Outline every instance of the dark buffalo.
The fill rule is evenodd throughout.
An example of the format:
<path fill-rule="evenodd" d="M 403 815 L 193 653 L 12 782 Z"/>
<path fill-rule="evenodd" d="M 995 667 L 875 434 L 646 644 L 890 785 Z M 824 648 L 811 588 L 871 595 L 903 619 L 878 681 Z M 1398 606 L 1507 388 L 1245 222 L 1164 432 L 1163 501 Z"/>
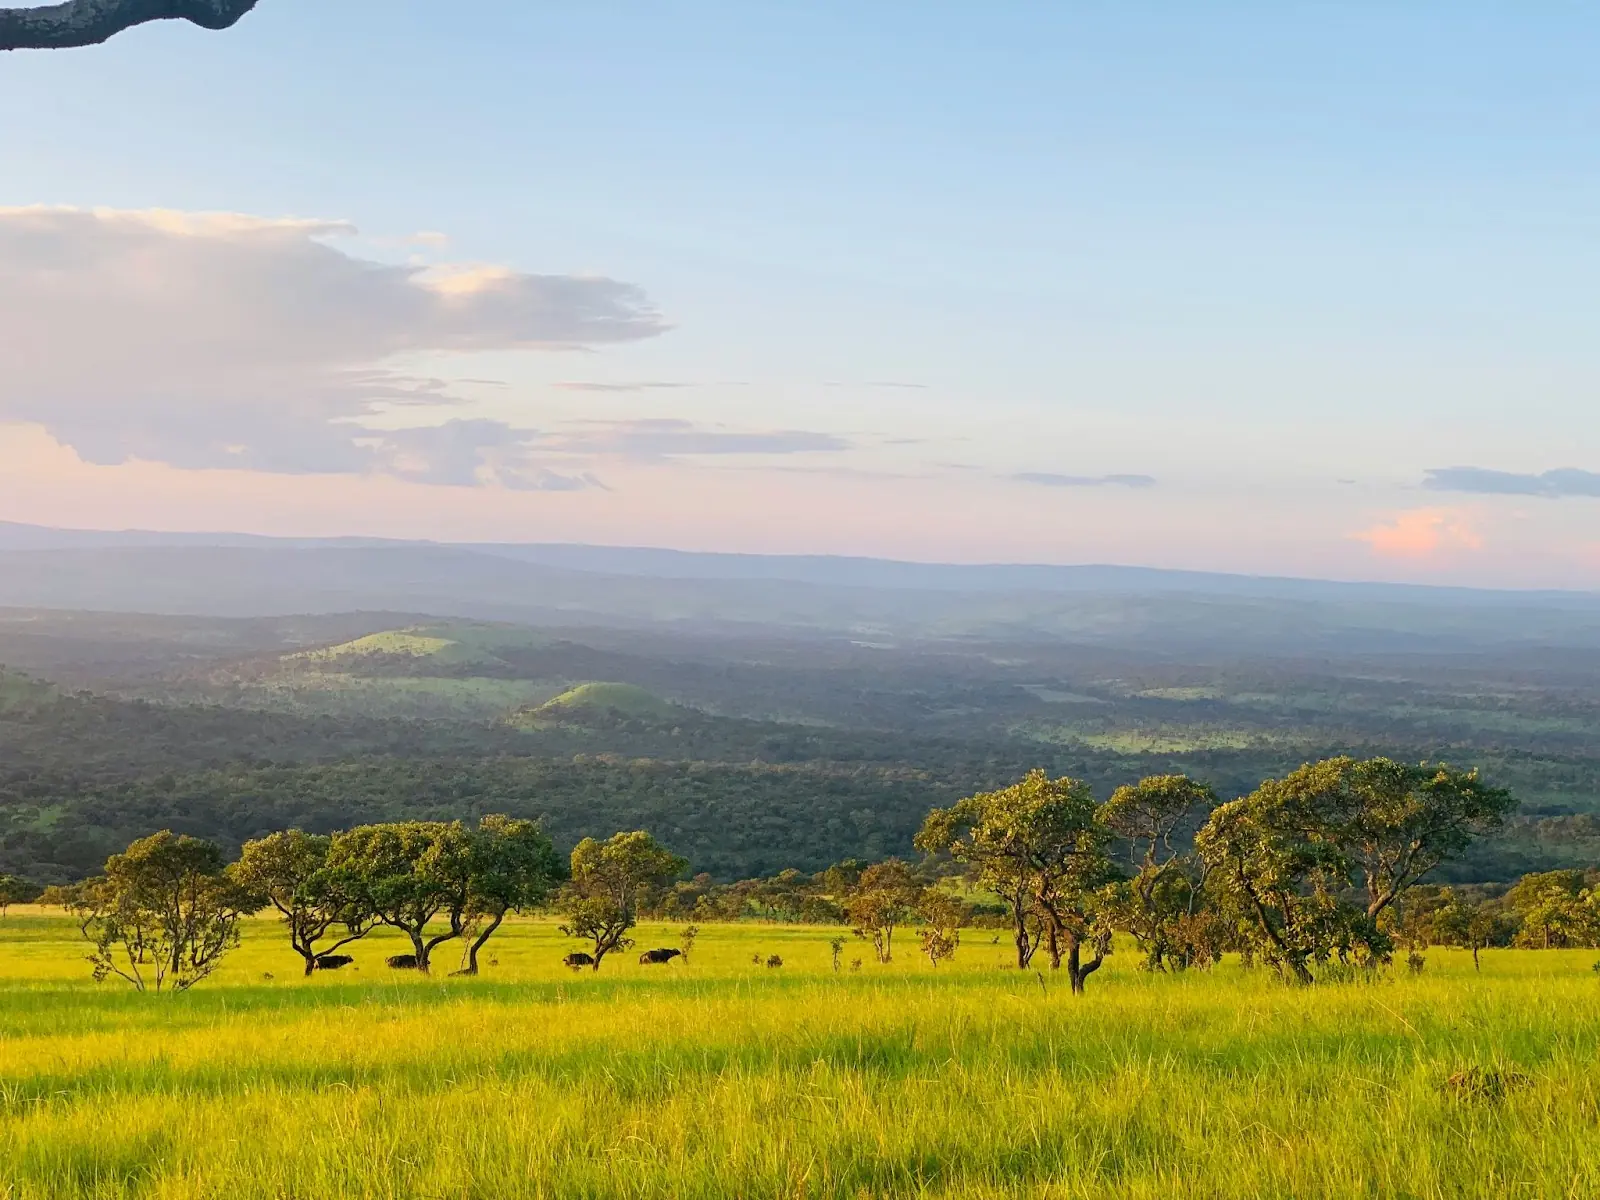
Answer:
<path fill-rule="evenodd" d="M 394 955 L 386 959 L 386 965 L 394 970 L 407 969 L 414 970 L 418 968 L 418 960 L 414 954 Z"/>
<path fill-rule="evenodd" d="M 640 964 L 663 964 L 668 963 L 673 959 L 682 955 L 682 950 L 674 948 L 660 948 L 646 951 L 640 955 L 639 960 Z"/>
<path fill-rule="evenodd" d="M 314 966 L 316 970 L 336 970 L 351 964 L 354 960 L 352 956 L 340 954 L 326 954 L 315 957 Z"/>
<path fill-rule="evenodd" d="M 587 966 L 592 967 L 596 965 L 593 957 L 587 954 L 579 952 L 567 954 L 563 960 L 564 965 L 575 971 Z"/>
<path fill-rule="evenodd" d="M 783 965 L 783 961 L 780 956 L 774 954 L 768 957 L 765 962 L 766 968 L 781 968 Z"/>

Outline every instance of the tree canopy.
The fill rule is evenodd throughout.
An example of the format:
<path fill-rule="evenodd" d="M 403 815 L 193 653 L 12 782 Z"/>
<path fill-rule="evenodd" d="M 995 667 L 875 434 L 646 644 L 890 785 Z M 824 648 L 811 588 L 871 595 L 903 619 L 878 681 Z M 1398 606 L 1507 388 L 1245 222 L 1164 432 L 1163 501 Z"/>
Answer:
<path fill-rule="evenodd" d="M 358 905 L 358 889 L 340 883 L 343 877 L 326 869 L 332 838 L 289 829 L 244 844 L 239 861 L 231 868 L 235 881 L 277 909 L 288 931 L 292 948 L 304 959 L 304 974 L 312 974 L 319 956 L 329 954 L 367 934 L 376 919 Z M 338 926 L 344 933 L 336 942 L 320 948 L 316 945 Z"/>
<path fill-rule="evenodd" d="M 260 908 L 261 901 L 228 876 L 222 851 L 213 843 L 164 831 L 139 840 L 107 861 L 104 875 L 80 885 L 68 898 L 93 949 L 90 957 L 96 980 L 117 976 L 140 990 L 186 990 L 211 974 L 229 949 L 238 944 L 240 918 Z"/>
<path fill-rule="evenodd" d="M 209 30 L 229 29 L 257 6 L 258 0 L 70 0 L 55 5 L 0 8 L 0 50 L 77 48 L 99 44 L 134 26 L 162 20 L 184 20 Z"/>
<path fill-rule="evenodd" d="M 1093 893 L 1112 878 L 1106 847 L 1110 836 L 1086 782 L 1068 777 L 1053 779 L 1038 769 L 1007 789 L 971 796 L 950 807 L 931 811 L 916 839 L 918 847 L 929 853 L 947 853 L 956 861 L 967 865 L 977 886 L 1001 896 L 1010 907 L 1018 968 L 1027 968 L 1041 942 L 1047 947 L 1053 969 L 1066 960 L 1073 991 L 1081 991 L 1087 976 L 1097 970 L 1109 948 L 1109 938 L 1095 924 Z M 1083 944 L 1092 943 L 1095 956 L 1085 964 L 1080 958 Z"/>
<path fill-rule="evenodd" d="M 598 970 L 604 957 L 613 950 L 624 949 L 633 944 L 626 934 L 637 922 L 641 904 L 652 891 L 660 890 L 688 868 L 688 862 L 660 845 L 648 832 L 636 831 L 617 834 L 603 842 L 587 837 L 571 851 L 570 881 L 561 895 L 558 906 L 566 921 L 561 928 L 564 935 L 592 943 L 592 968 Z"/>

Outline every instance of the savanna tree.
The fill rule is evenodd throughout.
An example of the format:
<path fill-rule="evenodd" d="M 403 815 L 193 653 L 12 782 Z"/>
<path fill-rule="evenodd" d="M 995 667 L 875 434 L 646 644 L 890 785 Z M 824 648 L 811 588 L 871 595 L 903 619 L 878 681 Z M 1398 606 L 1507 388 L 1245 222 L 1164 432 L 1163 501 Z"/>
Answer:
<path fill-rule="evenodd" d="M 99 44 L 134 26 L 161 20 L 184 20 L 213 31 L 231 27 L 256 7 L 258 0 L 69 0 L 51 5 L 0 8 L 0 50 L 75 48 Z"/>
<path fill-rule="evenodd" d="M 1363 912 L 1345 898 L 1351 866 L 1348 858 L 1337 845 L 1305 834 L 1293 821 L 1280 821 L 1274 793 L 1265 787 L 1252 795 L 1218 806 L 1196 838 L 1196 846 L 1210 873 L 1209 882 L 1237 922 L 1251 954 L 1257 953 L 1280 974 L 1301 984 L 1314 981 L 1309 964 L 1339 950 L 1358 947 L 1368 959 L 1388 953 L 1389 942 Z"/>
<path fill-rule="evenodd" d="M 1264 782 L 1261 790 L 1275 809 L 1275 822 L 1292 827 L 1302 836 L 1329 843 L 1347 858 L 1356 883 L 1364 892 L 1366 917 L 1376 920 L 1402 893 L 1443 863 L 1461 854 L 1476 838 L 1498 831 L 1517 804 L 1510 792 L 1484 784 L 1475 771 L 1459 772 L 1442 765 L 1405 765 L 1383 757 L 1363 760 L 1342 756 L 1303 766 L 1280 780 Z"/>
<path fill-rule="evenodd" d="M 1506 893 L 1503 903 L 1521 919 L 1516 941 L 1519 946 L 1542 949 L 1593 946 L 1600 940 L 1600 889 L 1587 888 L 1583 871 L 1557 870 L 1526 875 Z"/>
<path fill-rule="evenodd" d="M 625 949 L 633 944 L 627 933 L 636 925 L 642 903 L 654 892 L 664 888 L 687 869 L 687 861 L 664 848 L 646 831 L 618 833 L 604 842 L 588 837 L 575 846 L 570 857 L 570 880 L 558 897 L 557 908 L 565 919 L 560 928 L 564 936 L 591 942 L 592 969 L 598 971 L 605 956 L 614 950 Z"/>
<path fill-rule="evenodd" d="M 1508 943 L 1514 933 L 1515 923 L 1502 906 L 1494 902 L 1472 900 L 1445 888 L 1441 906 L 1433 913 L 1432 932 L 1434 940 L 1441 944 L 1471 951 L 1475 970 L 1481 970 L 1480 954 L 1483 949 Z"/>
<path fill-rule="evenodd" d="M 10 906 L 26 902 L 39 894 L 40 889 L 30 884 L 25 880 L 13 875 L 3 874 L 0 878 L 0 920 L 4 918 Z"/>
<path fill-rule="evenodd" d="M 971 908 L 960 897 L 943 888 L 930 887 L 923 890 L 917 898 L 916 913 L 921 922 L 918 934 L 922 951 L 928 958 L 932 966 L 937 967 L 940 962 L 953 957 L 960 944 L 960 932 L 971 917 Z"/>
<path fill-rule="evenodd" d="M 165 831 L 134 842 L 126 851 L 108 858 L 104 875 L 76 887 L 70 897 L 82 931 L 93 947 L 89 957 L 97 981 L 117 976 L 140 990 L 186 990 L 213 973 L 227 951 L 238 944 L 240 919 L 261 907 L 262 901 L 237 884 L 227 873 L 221 849 L 211 842 Z"/>
<path fill-rule="evenodd" d="M 1184 967 L 1215 951 L 1216 938 L 1195 936 L 1212 915 L 1204 910 L 1205 863 L 1186 843 L 1186 834 L 1218 804 L 1212 788 L 1182 775 L 1150 776 L 1132 785 L 1119 787 L 1101 808 L 1100 819 L 1111 832 L 1129 845 L 1135 875 L 1117 890 L 1115 901 L 1116 923 L 1132 935 L 1145 955 L 1144 969 L 1161 972 L 1169 965 Z"/>
<path fill-rule="evenodd" d="M 464 936 L 468 939 L 466 975 L 478 975 L 478 954 L 486 942 L 498 930 L 509 912 L 521 912 L 544 905 L 566 873 L 566 867 L 557 854 L 552 842 L 537 822 L 493 814 L 484 816 L 470 836 L 467 897 L 464 914 Z"/>
<path fill-rule="evenodd" d="M 1087 977 L 1099 969 L 1110 949 L 1110 932 L 1105 923 L 1100 890 L 1113 876 L 1106 848 L 1110 838 L 1087 784 L 1071 778 L 1052 779 L 1037 769 L 1020 782 L 1000 791 L 975 795 L 929 814 L 916 838 L 916 846 L 928 853 L 946 853 L 969 868 L 974 884 L 1001 897 L 1010 909 L 1018 968 L 1026 968 L 1042 944 L 1048 951 L 1052 968 L 1067 967 L 1073 992 L 1082 993 Z"/>
<path fill-rule="evenodd" d="M 229 869 L 236 883 L 263 899 L 279 913 L 293 949 L 303 958 L 305 976 L 314 973 L 317 959 L 365 936 L 377 923 L 374 913 L 361 909 L 359 889 L 351 887 L 349 875 L 327 870 L 332 838 L 289 829 L 244 844 L 239 861 Z M 337 940 L 319 948 L 318 943 L 333 933 Z"/>
<path fill-rule="evenodd" d="M 464 937 L 471 901 L 472 839 L 460 823 L 412 821 L 362 826 L 333 836 L 326 859 L 327 885 L 349 899 L 352 914 L 362 921 L 374 921 L 403 932 L 411 942 L 417 970 L 429 973 L 432 953 L 440 944 Z M 441 919 L 447 923 L 443 930 L 429 931 Z"/>
<path fill-rule="evenodd" d="M 912 916 L 922 890 L 910 869 L 902 860 L 892 858 L 864 868 L 844 896 L 843 907 L 846 920 L 852 925 L 855 936 L 870 941 L 879 963 L 892 962 L 894 931 Z"/>
<path fill-rule="evenodd" d="M 1427 873 L 1464 850 L 1474 838 L 1500 828 L 1515 802 L 1508 792 L 1485 785 L 1474 772 L 1457 772 L 1443 766 L 1407 766 L 1382 757 L 1366 760 L 1340 757 L 1306 765 L 1279 780 L 1267 780 L 1252 795 L 1219 807 L 1196 840 L 1203 859 L 1218 876 L 1245 930 L 1271 964 L 1302 983 L 1312 979 L 1308 963 L 1335 953 L 1342 958 L 1354 953 L 1368 964 L 1386 960 L 1392 944 L 1383 927 L 1386 911 Z"/>

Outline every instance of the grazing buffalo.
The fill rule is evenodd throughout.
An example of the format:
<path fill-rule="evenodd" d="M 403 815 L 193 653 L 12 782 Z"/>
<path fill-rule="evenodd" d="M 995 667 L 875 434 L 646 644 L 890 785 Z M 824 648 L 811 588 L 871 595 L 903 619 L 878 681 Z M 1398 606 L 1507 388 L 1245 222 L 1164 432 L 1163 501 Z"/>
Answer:
<path fill-rule="evenodd" d="M 354 961 L 352 956 L 340 954 L 326 954 L 315 957 L 314 966 L 316 970 L 335 970 L 349 965 Z"/>
<path fill-rule="evenodd" d="M 663 964 L 668 963 L 673 959 L 681 956 L 683 952 L 679 949 L 673 948 L 661 948 L 649 950 L 641 954 L 639 958 L 640 964 Z"/>
<path fill-rule="evenodd" d="M 586 953 L 578 952 L 568 954 L 564 957 L 563 964 L 576 972 L 583 967 L 595 967 L 595 959 Z"/>
<path fill-rule="evenodd" d="M 386 959 L 387 966 L 393 969 L 418 969 L 418 958 L 413 954 L 394 955 Z"/>
<path fill-rule="evenodd" d="M 780 956 L 774 954 L 768 957 L 765 962 L 766 968 L 779 968 L 783 966 L 783 961 Z"/>

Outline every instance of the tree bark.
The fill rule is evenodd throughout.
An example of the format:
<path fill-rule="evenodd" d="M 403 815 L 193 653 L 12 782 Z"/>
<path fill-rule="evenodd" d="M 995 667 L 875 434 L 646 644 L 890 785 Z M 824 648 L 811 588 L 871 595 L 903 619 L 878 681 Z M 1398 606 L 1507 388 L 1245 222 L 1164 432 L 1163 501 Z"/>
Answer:
<path fill-rule="evenodd" d="M 464 973 L 470 976 L 475 976 L 479 973 L 478 956 L 480 950 L 490 937 L 500 926 L 504 918 L 504 913 L 495 916 L 492 922 L 469 944 L 468 957 L 468 965 Z"/>
<path fill-rule="evenodd" d="M 1016 906 L 1014 911 L 1015 933 L 1015 944 L 1017 952 L 1017 965 L 1019 970 L 1026 970 L 1031 961 L 1034 947 L 1026 926 L 1026 914 L 1020 906 Z"/>
<path fill-rule="evenodd" d="M 208 30 L 228 29 L 256 7 L 258 0 L 69 0 L 63 3 L 41 7 L 0 8 L 0 50 L 73 48 L 100 44 L 133 26 L 160 20 L 186 20 Z"/>
<path fill-rule="evenodd" d="M 1087 963 L 1081 962 L 1081 944 L 1078 938 L 1072 937 L 1067 956 L 1067 965 L 1071 992 L 1076 995 L 1084 994 L 1087 978 L 1100 968 L 1104 960 L 1106 950 L 1097 943 L 1095 957 Z"/>
<path fill-rule="evenodd" d="M 405 930 L 413 944 L 413 954 L 416 964 L 415 969 L 420 973 L 425 975 L 429 973 L 429 957 L 431 948 L 424 940 L 420 932 Z"/>

